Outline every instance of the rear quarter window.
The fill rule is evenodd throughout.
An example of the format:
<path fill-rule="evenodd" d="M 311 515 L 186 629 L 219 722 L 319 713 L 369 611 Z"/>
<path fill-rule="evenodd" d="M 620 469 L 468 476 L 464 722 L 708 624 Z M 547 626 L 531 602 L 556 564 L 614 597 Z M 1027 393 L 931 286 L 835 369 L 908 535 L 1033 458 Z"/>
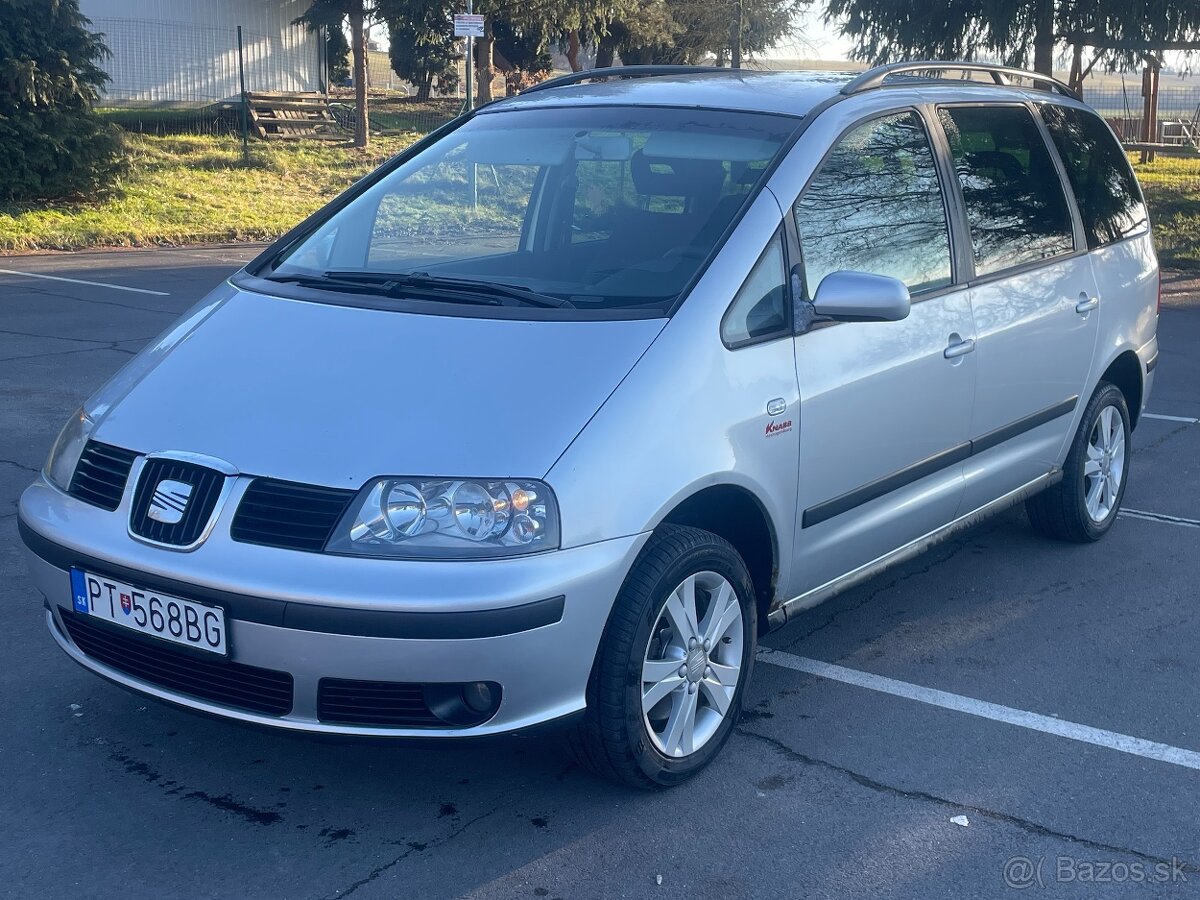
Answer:
<path fill-rule="evenodd" d="M 1089 249 L 1126 238 L 1145 230 L 1148 226 L 1147 210 L 1128 159 L 1104 122 L 1095 114 L 1088 111 L 1051 104 L 1040 104 L 1040 111 L 1064 164 L 1079 207 Z"/>

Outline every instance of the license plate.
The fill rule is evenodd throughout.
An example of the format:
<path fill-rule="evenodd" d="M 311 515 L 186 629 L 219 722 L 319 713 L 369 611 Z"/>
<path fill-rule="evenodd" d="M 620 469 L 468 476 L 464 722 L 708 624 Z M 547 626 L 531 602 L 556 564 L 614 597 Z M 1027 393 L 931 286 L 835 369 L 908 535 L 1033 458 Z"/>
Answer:
<path fill-rule="evenodd" d="M 132 630 L 174 643 L 222 655 L 227 653 L 224 611 L 219 608 L 143 589 L 77 569 L 71 569 L 74 611 L 102 619 Z"/>

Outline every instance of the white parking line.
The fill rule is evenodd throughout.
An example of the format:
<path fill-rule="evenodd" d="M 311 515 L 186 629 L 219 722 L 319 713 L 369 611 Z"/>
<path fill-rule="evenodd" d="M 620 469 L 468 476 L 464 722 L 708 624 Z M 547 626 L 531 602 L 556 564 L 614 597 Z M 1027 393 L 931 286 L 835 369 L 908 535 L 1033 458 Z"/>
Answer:
<path fill-rule="evenodd" d="M 105 283 L 34 273 L 4 269 L 0 269 L 0 274 L 5 274 L 44 279 L 105 288 L 123 291 L 160 296 L 171 296 L 168 292 L 158 291 Z"/>
<path fill-rule="evenodd" d="M 821 661 L 767 648 L 760 648 L 757 655 L 758 661 L 875 691 L 936 706 L 1137 756 L 1200 771 L 1200 752 L 1189 750 L 988 702 L 925 687 Z"/>
<path fill-rule="evenodd" d="M 1141 417 L 1145 418 L 1194 424 L 1200 423 L 1200 419 L 1192 417 L 1187 417 L 1161 414 L 1143 413 Z"/>
<path fill-rule="evenodd" d="M 1118 516 L 1187 527 L 1200 528 L 1200 520 L 1190 519 L 1145 511 L 1126 508 L 1119 509 Z"/>

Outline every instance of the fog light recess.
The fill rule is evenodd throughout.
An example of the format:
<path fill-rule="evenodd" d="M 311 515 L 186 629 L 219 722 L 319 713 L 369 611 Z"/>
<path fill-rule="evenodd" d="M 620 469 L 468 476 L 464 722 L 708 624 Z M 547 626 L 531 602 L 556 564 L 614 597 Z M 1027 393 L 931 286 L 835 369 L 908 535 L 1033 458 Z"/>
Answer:
<path fill-rule="evenodd" d="M 497 682 L 478 681 L 463 683 L 425 683 L 424 688 L 425 700 L 428 707 L 438 718 L 451 725 L 467 727 L 481 724 L 494 716 L 500 705 L 502 694 L 502 687 Z"/>

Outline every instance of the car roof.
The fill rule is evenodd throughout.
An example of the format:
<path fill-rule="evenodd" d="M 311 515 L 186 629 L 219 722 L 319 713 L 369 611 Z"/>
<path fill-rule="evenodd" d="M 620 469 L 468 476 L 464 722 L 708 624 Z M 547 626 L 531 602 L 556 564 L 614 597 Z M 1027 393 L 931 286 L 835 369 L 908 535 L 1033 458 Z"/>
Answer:
<path fill-rule="evenodd" d="M 766 72 L 715 68 L 710 72 L 661 75 L 614 79 L 533 91 L 499 101 L 486 107 L 487 111 L 582 105 L 614 105 L 699 107 L 803 116 L 820 103 L 838 94 L 854 77 L 855 72 L 807 71 Z"/>

